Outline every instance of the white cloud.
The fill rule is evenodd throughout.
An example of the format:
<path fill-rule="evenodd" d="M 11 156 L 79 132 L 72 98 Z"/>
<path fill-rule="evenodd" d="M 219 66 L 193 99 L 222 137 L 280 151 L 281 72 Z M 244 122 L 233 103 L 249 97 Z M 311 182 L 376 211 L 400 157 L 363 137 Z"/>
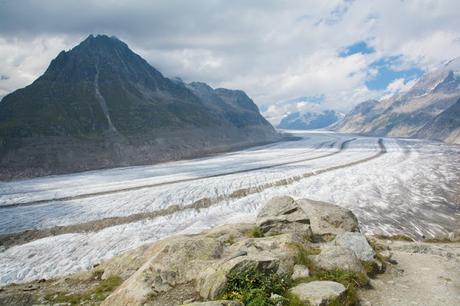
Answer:
<path fill-rule="evenodd" d="M 387 91 L 372 91 L 366 88 L 365 81 L 378 71 L 369 68 L 369 64 L 379 58 L 402 55 L 400 68 L 416 65 L 425 71 L 452 57 L 460 56 L 460 0 L 440 1 L 429 0 L 411 1 L 389 0 L 323 1 L 303 0 L 281 1 L 231 1 L 217 0 L 183 1 L 178 0 L 114 2 L 110 0 L 91 1 L 84 0 L 72 5 L 53 0 L 20 2 L 0 2 L 0 74 L 9 76 L 9 80 L 0 80 L 0 95 L 26 85 L 42 73 L 50 61 L 62 49 L 68 49 L 89 33 L 105 33 L 118 36 L 167 76 L 178 76 L 187 81 L 205 81 L 216 87 L 242 88 L 269 114 L 279 114 L 300 108 L 295 104 L 281 105 L 278 102 L 301 96 L 324 95 L 324 107 L 331 107 L 344 111 L 364 100 L 381 97 Z M 344 58 L 338 56 L 338 51 L 351 44 L 364 40 L 377 51 L 371 54 L 357 54 Z M 402 84 L 398 83 L 390 84 L 389 90 Z"/>

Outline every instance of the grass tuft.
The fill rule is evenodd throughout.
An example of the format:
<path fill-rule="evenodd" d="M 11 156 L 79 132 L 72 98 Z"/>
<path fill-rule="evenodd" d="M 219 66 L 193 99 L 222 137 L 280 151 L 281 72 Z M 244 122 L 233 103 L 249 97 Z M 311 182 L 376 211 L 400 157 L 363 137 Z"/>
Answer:
<path fill-rule="evenodd" d="M 259 238 L 263 236 L 263 235 L 259 227 L 256 226 L 254 227 L 248 232 L 248 236 L 254 238 Z"/>
<path fill-rule="evenodd" d="M 304 245 L 300 243 L 296 242 L 292 242 L 287 245 L 292 248 L 297 252 L 296 256 L 295 261 L 296 264 L 300 264 L 305 266 L 311 271 L 309 272 L 313 272 L 315 271 L 315 267 L 313 261 L 308 257 L 312 255 L 316 255 L 320 254 L 321 250 L 320 248 L 314 247 L 307 247 Z"/>
<path fill-rule="evenodd" d="M 284 294 L 291 284 L 290 278 L 286 275 L 280 275 L 274 272 L 268 271 L 261 271 L 255 267 L 251 267 L 242 271 L 238 270 L 230 272 L 227 276 L 227 282 L 224 294 L 220 295 L 219 299 L 224 299 L 237 300 L 248 306 L 261 306 L 265 305 L 270 306 L 275 305 L 274 301 L 270 299 L 272 293 L 280 295 Z"/>

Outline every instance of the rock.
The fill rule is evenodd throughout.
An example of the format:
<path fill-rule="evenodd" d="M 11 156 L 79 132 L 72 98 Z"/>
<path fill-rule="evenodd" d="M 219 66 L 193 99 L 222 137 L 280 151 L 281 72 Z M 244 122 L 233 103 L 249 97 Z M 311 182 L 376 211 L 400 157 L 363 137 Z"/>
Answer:
<path fill-rule="evenodd" d="M 341 233 L 337 235 L 334 241 L 334 244 L 348 249 L 354 252 L 354 253 L 360 260 L 365 261 L 370 261 L 374 259 L 375 253 L 371 246 L 369 244 L 365 236 L 358 232 L 344 232 L 346 233 Z"/>
<path fill-rule="evenodd" d="M 151 254 L 151 258 L 105 300 L 101 305 L 108 305 L 112 306 L 121 305 L 142 305 L 147 299 L 160 293 L 168 291 L 178 285 L 187 283 L 194 280 L 210 263 L 220 259 L 223 251 L 223 243 L 216 239 L 203 237 L 172 237 L 168 239 L 155 244 L 156 252 Z"/>
<path fill-rule="evenodd" d="M 265 236 L 281 234 L 282 233 L 304 233 L 311 236 L 310 221 L 308 215 L 302 210 L 293 198 L 286 196 L 281 197 L 274 197 L 266 203 L 258 213 L 256 223 L 257 225 Z"/>
<path fill-rule="evenodd" d="M 290 289 L 290 293 L 296 296 L 303 302 L 313 306 L 320 306 L 327 305 L 333 300 L 341 298 L 346 292 L 346 288 L 341 284 L 336 282 L 330 281 L 312 281 L 312 282 L 300 284 Z"/>
<path fill-rule="evenodd" d="M 284 297 L 278 294 L 271 293 L 270 298 L 270 299 L 274 305 L 275 306 L 283 306 L 288 305 L 289 301 Z"/>
<path fill-rule="evenodd" d="M 236 243 L 229 247 L 227 253 L 229 258 L 233 258 L 235 253 L 245 252 L 249 255 L 257 257 L 261 255 L 278 258 L 280 262 L 277 272 L 279 274 L 292 274 L 296 256 L 297 255 L 296 251 L 292 248 L 292 243 L 302 243 L 304 239 L 303 235 L 293 234 L 282 234 L 274 236 L 257 238 L 247 238 Z"/>
<path fill-rule="evenodd" d="M 215 300 L 217 301 L 198 302 L 191 303 L 187 304 L 183 304 L 182 306 L 244 306 L 243 304 L 237 301 L 227 300 Z"/>
<path fill-rule="evenodd" d="M 322 248 L 320 254 L 315 256 L 311 256 L 313 262 L 316 266 L 325 270 L 329 270 L 340 269 L 349 270 L 355 272 L 363 272 L 363 267 L 360 261 L 352 251 L 348 249 L 338 246 L 331 245 L 327 245 Z"/>
<path fill-rule="evenodd" d="M 279 259 L 262 255 L 256 256 L 244 256 L 218 262 L 208 268 L 199 275 L 197 284 L 200 295 L 205 299 L 214 299 L 224 292 L 227 282 L 227 277 L 230 273 L 235 272 L 243 271 L 247 269 L 255 268 L 260 271 L 276 272 L 279 266 Z"/>
<path fill-rule="evenodd" d="M 294 269 L 291 279 L 295 281 L 299 279 L 309 277 L 310 274 L 309 271 L 308 267 L 304 266 L 305 265 L 296 264 L 294 267 Z"/>
<path fill-rule="evenodd" d="M 309 216 L 311 229 L 315 235 L 323 236 L 324 235 L 336 235 L 345 232 L 359 232 L 359 225 L 356 216 L 349 210 L 330 203 L 315 201 L 307 199 L 301 199 L 296 201 L 305 213 Z"/>

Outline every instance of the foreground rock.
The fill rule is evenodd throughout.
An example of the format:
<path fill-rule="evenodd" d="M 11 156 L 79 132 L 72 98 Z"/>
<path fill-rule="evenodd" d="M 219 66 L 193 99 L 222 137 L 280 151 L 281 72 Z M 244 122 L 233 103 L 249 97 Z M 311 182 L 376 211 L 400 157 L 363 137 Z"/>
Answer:
<path fill-rule="evenodd" d="M 374 260 L 375 252 L 369 244 L 366 238 L 363 234 L 359 233 L 351 232 L 345 232 L 337 235 L 334 241 L 335 245 L 351 250 L 356 256 L 359 260 L 364 261 L 369 261 Z"/>
<path fill-rule="evenodd" d="M 333 237 L 338 234 L 346 232 L 359 232 L 359 225 L 355 215 L 349 210 L 330 203 L 315 201 L 307 199 L 301 199 L 296 202 L 310 218 L 310 223 L 311 229 L 315 235 L 321 236 L 324 238 Z"/>
<path fill-rule="evenodd" d="M 341 298 L 346 292 L 346 288 L 341 284 L 336 282 L 328 281 L 312 281 L 312 282 L 300 284 L 290 289 L 290 293 L 296 296 L 303 302 L 313 306 L 322 306 L 327 305 L 332 302 Z"/>
<path fill-rule="evenodd" d="M 258 212 L 256 223 L 264 235 L 275 235 L 283 233 L 301 233 L 311 236 L 310 220 L 309 217 L 305 212 L 293 198 L 286 196 L 282 197 L 275 197 L 268 201 L 266 205 Z"/>
<path fill-rule="evenodd" d="M 327 245 L 321 249 L 321 253 L 319 255 L 312 257 L 313 260 L 316 266 L 322 269 L 327 270 L 343 269 L 348 270 L 355 272 L 363 272 L 363 267 L 360 261 L 352 251 L 346 248 L 341 247 L 332 245 Z"/>

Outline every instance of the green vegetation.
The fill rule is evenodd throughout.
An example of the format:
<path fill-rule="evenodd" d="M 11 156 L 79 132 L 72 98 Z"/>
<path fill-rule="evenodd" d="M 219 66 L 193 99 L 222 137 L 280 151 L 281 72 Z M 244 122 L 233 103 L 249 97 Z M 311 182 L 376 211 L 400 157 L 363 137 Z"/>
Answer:
<path fill-rule="evenodd" d="M 274 301 L 269 298 L 272 293 L 276 294 L 283 295 L 290 286 L 291 282 L 289 277 L 286 275 L 280 275 L 271 271 L 261 271 L 256 267 L 252 267 L 242 271 L 241 270 L 233 271 L 227 276 L 228 281 L 226 287 L 225 292 L 219 299 L 223 299 L 240 300 L 244 305 L 251 306 L 268 306 L 275 305 Z"/>
<path fill-rule="evenodd" d="M 122 279 L 117 276 L 110 276 L 108 279 L 102 280 L 94 287 L 86 291 L 78 293 L 55 292 L 48 293 L 45 297 L 46 300 L 54 304 L 59 303 L 63 303 L 73 305 L 98 305 L 102 301 L 113 291 L 122 283 Z"/>
<path fill-rule="evenodd" d="M 259 227 L 256 226 L 254 227 L 248 232 L 248 236 L 251 237 L 255 238 L 259 238 L 263 236 L 261 231 Z"/>
<path fill-rule="evenodd" d="M 315 271 L 315 267 L 312 261 L 309 257 L 311 255 L 318 255 L 321 251 L 321 249 L 316 247 L 307 247 L 304 245 L 300 243 L 291 243 L 290 242 L 289 247 L 293 248 L 296 252 L 296 256 L 295 261 L 296 264 L 300 264 L 306 266 L 311 271 L 309 272 L 313 272 Z"/>
<path fill-rule="evenodd" d="M 372 260 L 368 261 L 361 261 L 362 264 L 364 268 L 364 270 L 367 276 L 372 277 L 373 277 L 378 274 L 379 274 L 380 270 L 380 269 L 376 261 Z M 381 264 L 384 265 L 384 263 Z"/>

